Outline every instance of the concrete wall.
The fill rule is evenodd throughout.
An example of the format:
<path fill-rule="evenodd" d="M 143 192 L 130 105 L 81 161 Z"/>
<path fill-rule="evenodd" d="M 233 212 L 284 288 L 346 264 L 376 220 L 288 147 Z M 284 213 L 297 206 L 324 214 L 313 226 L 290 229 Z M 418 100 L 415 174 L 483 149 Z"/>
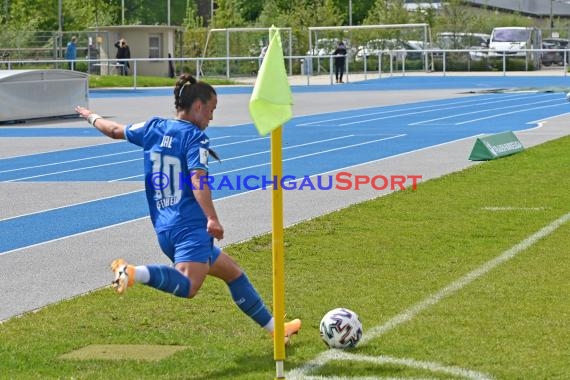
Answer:
<path fill-rule="evenodd" d="M 85 73 L 67 70 L 0 70 L 0 122 L 26 120 L 41 118 L 75 115 L 75 106 L 79 105 L 88 107 L 88 77 Z"/>

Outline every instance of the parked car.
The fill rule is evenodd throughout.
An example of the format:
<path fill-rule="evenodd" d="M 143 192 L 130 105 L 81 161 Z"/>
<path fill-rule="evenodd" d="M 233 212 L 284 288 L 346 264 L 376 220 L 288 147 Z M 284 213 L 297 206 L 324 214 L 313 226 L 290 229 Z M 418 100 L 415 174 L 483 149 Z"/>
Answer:
<path fill-rule="evenodd" d="M 543 65 L 547 66 L 556 65 L 563 65 L 564 61 L 563 53 L 555 50 L 542 51 L 541 61 Z M 542 49 L 556 49 L 556 47 L 553 43 L 543 42 L 542 45 Z"/>
<path fill-rule="evenodd" d="M 539 49 L 542 49 L 542 34 L 541 30 L 535 27 L 495 27 L 492 32 L 489 44 L 489 58 L 500 59 L 504 56 L 524 59 L 532 64 L 535 69 L 539 69 L 542 63 L 542 54 Z"/>
<path fill-rule="evenodd" d="M 565 52 L 563 51 L 549 51 L 547 52 L 543 52 L 542 57 L 542 63 L 545 65 L 550 65 L 554 64 L 559 65 L 563 65 Z M 569 49 L 569 40 L 560 38 L 543 38 L 543 49 Z M 566 62 L 570 64 L 570 50 L 566 50 Z"/>
<path fill-rule="evenodd" d="M 423 55 L 422 48 L 418 45 L 401 40 L 395 39 L 374 39 L 369 41 L 364 45 L 359 46 L 356 51 L 355 60 L 360 61 L 364 60 L 364 56 L 368 57 L 372 56 L 376 57 L 380 55 L 380 53 L 387 54 L 398 60 L 415 60 L 422 59 Z"/>
<path fill-rule="evenodd" d="M 338 45 L 339 40 L 334 38 L 319 38 L 314 44 L 311 50 L 307 51 L 306 55 L 319 56 L 326 56 L 330 55 L 334 52 Z M 343 41 L 347 50 L 347 53 L 349 56 L 355 53 L 354 49 L 352 48 L 350 40 L 344 38 Z"/>
<path fill-rule="evenodd" d="M 445 32 L 437 33 L 434 45 L 437 49 L 448 50 L 469 50 L 469 58 L 476 61 L 480 60 L 486 56 L 486 50 L 489 45 L 490 35 L 481 33 Z M 439 56 L 442 55 L 436 52 L 435 55 Z"/>

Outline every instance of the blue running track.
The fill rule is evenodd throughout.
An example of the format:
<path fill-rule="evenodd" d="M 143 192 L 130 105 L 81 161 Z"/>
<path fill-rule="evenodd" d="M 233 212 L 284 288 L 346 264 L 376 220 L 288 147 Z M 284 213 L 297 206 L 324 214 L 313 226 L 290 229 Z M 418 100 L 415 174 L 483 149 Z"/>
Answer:
<path fill-rule="evenodd" d="M 528 92 L 486 93 L 474 96 L 393 106 L 374 107 L 307 116 L 295 117 L 284 126 L 283 171 L 285 175 L 297 177 L 310 176 L 357 165 L 476 135 L 535 128 L 537 121 L 570 112 L 570 105 L 561 92 Z M 142 151 L 137 147 L 125 142 L 111 142 L 106 144 L 39 154 L 0 159 L 0 182 L 85 182 L 85 186 L 90 186 L 90 182 L 142 181 Z M 0 220 L 0 255 L 24 247 L 144 217 L 148 214 L 143 192 L 138 191 L 47 211 Z M 211 162 L 210 169 L 214 179 L 214 197 L 218 199 L 247 191 L 260 184 L 255 178 L 270 177 L 270 138 L 259 136 L 253 125 L 216 128 L 215 124 L 207 130 L 212 146 L 222 158 L 222 163 Z M 93 128 L 24 128 L 0 127 L 0 137 L 78 137 L 100 136 Z M 359 91 L 402 88 L 409 89 L 431 86 L 438 88 L 434 81 L 406 77 L 393 80 L 371 81 L 343 86 L 346 91 Z M 525 87 L 540 86 L 539 79 L 526 78 L 508 78 L 493 77 L 493 84 L 489 78 L 453 78 L 453 83 L 460 88 L 492 86 L 502 88 L 520 87 L 523 79 Z M 139 90 L 135 91 L 95 91 L 90 97 L 135 96 L 158 95 L 171 96 L 171 90 Z M 330 91 L 339 89 L 332 86 L 295 87 L 295 91 Z M 219 90 L 235 93 L 251 90 L 251 86 Z M 254 176 L 249 186 L 236 186 L 247 176 Z M 448 78 L 437 78 L 440 85 L 449 87 Z M 229 184 L 217 189 L 223 176 Z M 557 83 L 567 83 L 567 78 L 558 78 Z M 24 229 L 35 234 L 23 234 Z M 508 79 L 510 85 L 500 83 Z"/>

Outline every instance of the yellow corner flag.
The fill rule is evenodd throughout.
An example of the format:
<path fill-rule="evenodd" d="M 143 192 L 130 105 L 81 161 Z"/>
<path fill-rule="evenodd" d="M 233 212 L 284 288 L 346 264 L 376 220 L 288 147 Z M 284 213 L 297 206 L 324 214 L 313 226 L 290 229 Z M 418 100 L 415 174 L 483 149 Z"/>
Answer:
<path fill-rule="evenodd" d="M 259 71 L 249 105 L 250 114 L 258 131 L 262 136 L 271 133 L 271 178 L 283 178 L 282 167 L 282 125 L 292 117 L 292 96 L 285 68 L 280 35 L 278 29 L 272 26 L 269 31 L 269 46 Z M 276 187 L 272 192 L 272 245 L 273 287 L 274 341 L 274 358 L 276 362 L 276 379 L 284 379 L 285 339 L 284 325 L 285 309 L 284 264 L 283 189 L 278 183 Z"/>
<path fill-rule="evenodd" d="M 285 67 L 280 34 L 277 28 L 271 26 L 269 33 L 270 41 L 267 52 L 261 65 L 249 104 L 249 111 L 255 125 L 260 135 L 264 136 L 273 130 L 281 126 L 292 117 L 292 96 Z"/>

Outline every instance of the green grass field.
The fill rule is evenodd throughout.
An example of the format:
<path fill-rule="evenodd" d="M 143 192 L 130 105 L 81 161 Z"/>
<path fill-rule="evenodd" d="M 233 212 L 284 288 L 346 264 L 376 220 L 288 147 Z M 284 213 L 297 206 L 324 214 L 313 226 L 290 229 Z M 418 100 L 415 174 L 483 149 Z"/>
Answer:
<path fill-rule="evenodd" d="M 286 229 L 286 307 L 289 318 L 302 318 L 304 327 L 287 350 L 286 370 L 298 375 L 308 362 L 321 358 L 309 374 L 321 378 L 329 377 L 458 379 L 463 378 L 530 379 L 570 379 L 570 305 L 568 298 L 570 263 L 570 165 L 570 136 L 498 160 L 482 163 L 464 171 L 421 183 L 416 191 L 402 191 L 341 210 Z M 275 377 L 272 340 L 234 306 L 223 283 L 209 278 L 197 298 L 185 301 L 139 285 L 120 298 L 108 287 L 0 324 L 0 379 L 267 379 Z M 92 344 L 135 344 L 180 345 L 188 348 L 160 361 L 63 360 L 59 356 Z M 319 321 L 328 310 L 342 305 L 359 313 L 364 327 L 364 339 L 356 349 L 344 352 L 326 349 L 318 334 Z M 271 306 L 271 236 L 262 236 L 228 248 L 245 269 L 266 300 Z M 488 263 L 505 253 L 512 254 L 492 268 Z M 534 234 L 548 226 L 552 227 L 539 240 Z M 467 273 L 486 268 L 468 278 Z"/>
<path fill-rule="evenodd" d="M 92 88 L 133 87 L 134 85 L 134 77 L 132 76 L 104 75 L 106 76 L 93 75 L 89 75 L 89 87 Z M 165 87 L 174 88 L 177 78 L 154 77 L 148 76 L 136 76 L 136 83 L 137 87 Z M 230 80 L 223 78 L 218 78 L 202 77 L 199 79 L 213 85 L 234 85 L 239 83 L 234 80 Z"/>

